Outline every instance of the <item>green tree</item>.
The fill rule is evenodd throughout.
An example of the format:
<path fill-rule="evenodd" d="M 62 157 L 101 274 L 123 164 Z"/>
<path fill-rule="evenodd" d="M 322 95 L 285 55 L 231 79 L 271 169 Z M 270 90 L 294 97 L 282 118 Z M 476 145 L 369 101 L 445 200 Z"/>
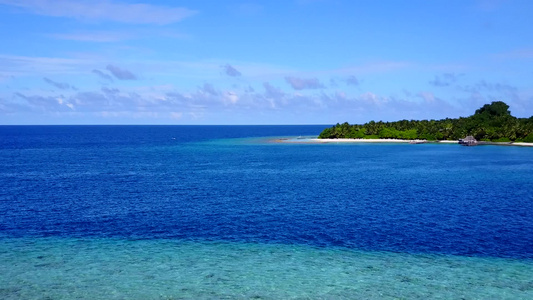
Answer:
<path fill-rule="evenodd" d="M 402 120 L 394 122 L 371 121 L 365 124 L 359 125 L 351 125 L 346 122 L 342 124 L 337 124 L 331 128 L 327 128 L 318 136 L 320 138 L 390 138 L 440 140 L 455 140 L 466 137 L 468 135 L 472 135 L 479 140 L 500 140 L 521 141 L 530 140 L 533 135 L 533 117 L 519 119 L 511 115 L 508 105 L 500 101 L 489 103 L 476 110 L 474 115 L 467 117 L 462 117 L 454 119 L 448 118 L 441 120 Z"/>

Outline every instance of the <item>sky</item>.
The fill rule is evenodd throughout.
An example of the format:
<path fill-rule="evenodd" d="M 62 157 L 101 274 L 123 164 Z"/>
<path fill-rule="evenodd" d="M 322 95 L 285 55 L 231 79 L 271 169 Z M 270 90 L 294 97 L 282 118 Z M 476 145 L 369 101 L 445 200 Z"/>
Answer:
<path fill-rule="evenodd" d="M 482 105 L 496 101 L 505 101 L 516 118 L 533 116 L 533 1 L 493 0 L 266 0 L 183 0 L 0 0 L 0 125 L 67 124 L 224 124 L 331 124 L 347 122 L 359 125 L 372 120 L 433 119 L 467 117 Z"/>

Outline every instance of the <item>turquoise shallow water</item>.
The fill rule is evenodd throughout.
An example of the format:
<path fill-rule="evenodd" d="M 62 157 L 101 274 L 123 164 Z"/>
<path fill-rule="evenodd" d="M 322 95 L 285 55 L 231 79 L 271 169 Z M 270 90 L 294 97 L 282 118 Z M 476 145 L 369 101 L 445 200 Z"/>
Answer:
<path fill-rule="evenodd" d="M 20 238 L 0 240 L 0 299 L 429 299 L 533 299 L 533 261 L 498 258 L 485 258 L 364 251 L 291 245 L 214 242 L 191 242 L 164 240 L 66 239 L 51 238 L 29 239 Z"/>

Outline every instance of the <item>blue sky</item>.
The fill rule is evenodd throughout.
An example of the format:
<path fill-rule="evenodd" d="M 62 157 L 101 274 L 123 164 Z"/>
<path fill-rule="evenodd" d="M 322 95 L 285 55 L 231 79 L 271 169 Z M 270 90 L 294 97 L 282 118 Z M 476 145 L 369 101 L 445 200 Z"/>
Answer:
<path fill-rule="evenodd" d="M 0 0 L 0 124 L 333 124 L 338 122 L 363 123 L 371 120 L 428 119 L 467 116 L 484 104 L 500 100 L 509 104 L 512 114 L 518 117 L 533 116 L 533 1 L 494 0 L 400 1 L 314 0 L 228 1 L 60 0 Z"/>

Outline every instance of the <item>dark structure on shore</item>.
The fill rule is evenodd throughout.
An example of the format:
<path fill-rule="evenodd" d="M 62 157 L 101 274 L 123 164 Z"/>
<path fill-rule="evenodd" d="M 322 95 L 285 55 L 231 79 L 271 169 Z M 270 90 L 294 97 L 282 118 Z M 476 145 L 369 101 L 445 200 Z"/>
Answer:
<path fill-rule="evenodd" d="M 463 139 L 461 139 L 459 140 L 459 144 L 466 146 L 474 146 L 478 145 L 478 141 L 472 136 L 468 136 Z"/>

